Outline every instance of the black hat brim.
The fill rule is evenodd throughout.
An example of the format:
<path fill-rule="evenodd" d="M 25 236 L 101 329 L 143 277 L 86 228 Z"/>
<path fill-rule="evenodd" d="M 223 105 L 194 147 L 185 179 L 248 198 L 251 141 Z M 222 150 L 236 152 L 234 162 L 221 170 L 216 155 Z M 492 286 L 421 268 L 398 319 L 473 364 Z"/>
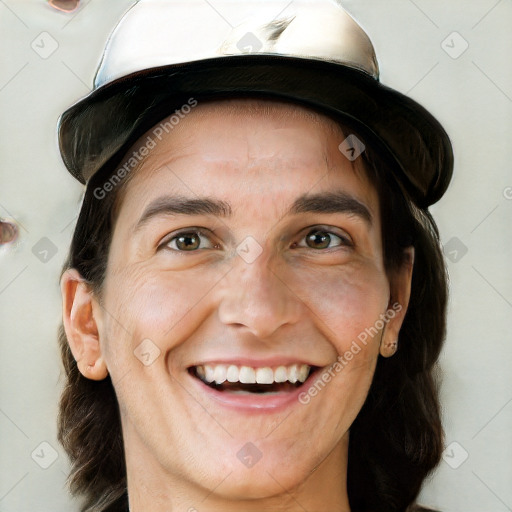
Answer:
<path fill-rule="evenodd" d="M 218 98 L 249 96 L 271 97 L 303 104 L 345 120 L 393 160 L 395 176 L 418 206 L 427 207 L 437 201 L 445 192 L 453 173 L 453 154 L 450 139 L 440 123 L 422 106 L 410 98 L 382 84 L 362 71 L 338 64 L 318 60 L 255 54 L 251 55 L 224 57 L 148 69 L 122 77 L 97 89 L 63 113 L 59 121 L 59 144 L 63 160 L 70 173 L 82 183 L 86 183 L 90 177 L 103 168 L 117 165 L 131 145 L 143 134 L 192 98 L 196 100 Z"/>

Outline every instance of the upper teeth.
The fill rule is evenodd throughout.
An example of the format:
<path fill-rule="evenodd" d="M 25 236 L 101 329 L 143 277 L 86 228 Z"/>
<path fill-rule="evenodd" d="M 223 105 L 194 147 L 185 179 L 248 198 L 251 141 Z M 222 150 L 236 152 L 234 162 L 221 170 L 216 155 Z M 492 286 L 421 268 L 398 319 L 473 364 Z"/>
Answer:
<path fill-rule="evenodd" d="M 243 384 L 265 384 L 282 383 L 288 381 L 292 383 L 299 381 L 302 383 L 307 379 L 311 367 L 306 364 L 294 364 L 287 366 L 279 366 L 275 368 L 267 367 L 254 368 L 247 366 L 226 365 L 222 364 L 210 365 L 196 365 L 196 372 L 200 378 L 209 383 L 221 384 L 226 381 L 234 383 L 239 382 Z"/>

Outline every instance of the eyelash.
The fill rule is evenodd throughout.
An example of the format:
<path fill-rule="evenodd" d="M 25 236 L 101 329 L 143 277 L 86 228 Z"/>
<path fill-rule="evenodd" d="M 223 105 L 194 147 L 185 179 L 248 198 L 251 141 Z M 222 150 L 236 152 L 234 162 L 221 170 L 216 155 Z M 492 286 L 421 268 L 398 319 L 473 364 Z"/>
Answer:
<path fill-rule="evenodd" d="M 199 251 L 202 247 L 189 251 L 182 250 L 169 247 L 169 244 L 181 236 L 189 234 L 202 235 L 209 238 L 208 231 L 201 228 L 189 228 L 177 232 L 171 237 L 161 244 L 159 248 L 165 248 L 176 252 L 185 253 L 189 252 L 191 253 Z M 337 247 L 353 247 L 354 244 L 348 235 L 344 236 L 333 232 L 321 226 L 314 226 L 301 238 L 301 242 L 309 235 L 316 232 L 324 233 L 331 236 L 333 235 L 339 239 L 340 239 L 340 243 Z M 310 248 L 312 250 L 323 251 L 325 252 L 335 248 L 329 247 L 325 249 L 316 249 Z M 219 244 L 214 244 L 213 248 L 219 248 Z M 300 245 L 299 248 L 309 248 L 304 245 Z M 293 245 L 298 246 L 295 241 Z"/>

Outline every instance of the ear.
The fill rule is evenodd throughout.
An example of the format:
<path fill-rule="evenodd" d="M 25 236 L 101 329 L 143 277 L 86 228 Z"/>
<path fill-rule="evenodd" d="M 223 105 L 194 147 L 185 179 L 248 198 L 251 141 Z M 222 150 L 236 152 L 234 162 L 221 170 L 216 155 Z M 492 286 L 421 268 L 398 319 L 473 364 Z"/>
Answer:
<path fill-rule="evenodd" d="M 93 313 L 93 303 L 94 297 L 89 286 L 76 269 L 67 269 L 61 277 L 61 291 L 63 302 L 63 323 L 69 345 L 79 370 L 84 377 L 93 380 L 103 380 L 108 374 L 108 370 L 101 353 L 98 331 L 97 319 Z"/>
<path fill-rule="evenodd" d="M 414 247 L 409 247 L 405 249 L 405 260 L 402 266 L 393 272 L 390 281 L 390 299 L 386 316 L 388 320 L 384 328 L 381 340 L 380 349 L 380 354 L 384 357 L 391 357 L 398 350 L 398 339 L 400 330 L 408 308 L 410 296 L 414 261 Z"/>

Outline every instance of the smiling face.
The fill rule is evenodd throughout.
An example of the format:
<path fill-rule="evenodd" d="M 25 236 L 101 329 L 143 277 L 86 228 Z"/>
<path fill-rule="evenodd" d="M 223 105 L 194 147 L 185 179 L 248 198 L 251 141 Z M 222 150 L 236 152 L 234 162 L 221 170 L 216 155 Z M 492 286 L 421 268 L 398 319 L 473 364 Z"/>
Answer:
<path fill-rule="evenodd" d="M 410 283 L 410 269 L 393 284 L 384 269 L 378 194 L 366 177 L 359 158 L 353 163 L 337 148 L 346 136 L 333 120 L 287 104 L 238 100 L 199 105 L 173 130 L 163 136 L 126 183 L 115 226 L 101 298 L 91 296 L 90 322 L 84 322 L 87 341 L 68 333 L 72 349 L 84 375 L 98 379 L 108 367 L 120 406 L 131 502 L 142 501 L 143 488 L 159 490 L 153 499 L 175 503 L 176 485 L 186 489 L 183 510 L 201 503 L 197 499 L 216 489 L 204 504 L 244 502 L 245 510 L 261 510 L 261 504 L 243 500 L 277 500 L 297 491 L 303 505 L 317 503 L 324 490 L 335 489 L 331 506 L 345 504 L 344 486 L 349 428 L 364 403 L 382 344 L 395 341 L 404 312 L 395 314 L 383 329 L 382 319 L 394 299 L 406 305 Z M 373 329 L 365 344 L 357 341 L 367 329 Z"/>

